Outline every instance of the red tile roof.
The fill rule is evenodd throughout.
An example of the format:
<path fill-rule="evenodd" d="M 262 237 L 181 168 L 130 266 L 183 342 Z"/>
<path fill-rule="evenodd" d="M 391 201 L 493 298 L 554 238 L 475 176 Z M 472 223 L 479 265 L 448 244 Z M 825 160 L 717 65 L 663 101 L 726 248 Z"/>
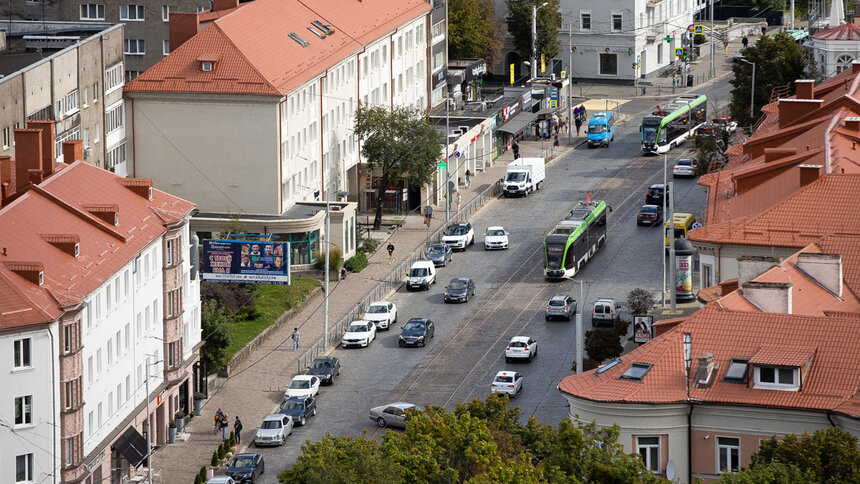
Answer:
<path fill-rule="evenodd" d="M 284 95 L 361 49 L 364 45 L 392 32 L 405 23 L 429 11 L 431 7 L 425 0 L 315 0 L 312 6 L 299 0 L 255 0 L 217 19 L 158 63 L 124 86 L 125 92 L 167 92 Z M 321 39 L 308 30 L 313 20 L 329 26 L 335 32 Z M 198 58 L 220 54 L 220 59 L 212 71 L 201 71 Z M 288 36 L 292 31 L 310 44 L 306 48 Z"/>
<path fill-rule="evenodd" d="M 595 371 L 568 376 L 558 386 L 563 392 L 591 401 L 652 404 L 688 402 L 683 365 L 683 334 L 691 334 L 693 360 L 691 371 L 690 398 L 704 403 L 775 407 L 824 411 L 831 410 L 860 418 L 860 405 L 856 404 L 860 380 L 856 365 L 857 356 L 860 352 L 860 315 L 849 317 L 822 317 L 730 311 L 711 303 L 665 334 L 621 357 L 621 363 L 599 374 Z M 810 351 L 814 351 L 811 364 L 804 377 L 801 391 L 784 391 L 755 389 L 752 382 L 745 384 L 723 381 L 732 358 L 751 359 L 761 352 L 770 363 L 791 365 L 796 364 Z M 697 369 L 696 358 L 705 353 L 713 353 L 718 369 L 710 387 L 697 387 L 693 381 Z M 635 361 L 653 365 L 640 382 L 619 378 Z M 794 349 L 780 353 L 761 348 L 780 347 Z"/>
<path fill-rule="evenodd" d="M 815 348 L 805 347 L 764 346 L 762 346 L 749 360 L 749 364 L 772 365 L 779 365 L 800 367 L 806 365 L 815 353 Z"/>
<path fill-rule="evenodd" d="M 855 41 L 860 40 L 860 27 L 852 23 L 848 23 L 832 28 L 816 32 L 812 37 L 816 39 L 825 40 Z"/>

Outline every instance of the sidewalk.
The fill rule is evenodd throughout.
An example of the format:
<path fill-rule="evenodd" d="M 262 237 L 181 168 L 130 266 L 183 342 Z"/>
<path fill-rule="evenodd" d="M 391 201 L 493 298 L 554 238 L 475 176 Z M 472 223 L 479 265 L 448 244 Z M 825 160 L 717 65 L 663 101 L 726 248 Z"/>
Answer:
<path fill-rule="evenodd" d="M 293 317 L 292 321 L 273 333 L 269 340 L 254 350 L 246 361 L 233 371 L 217 390 L 210 389 L 210 397 L 203 406 L 202 415 L 194 418 L 186 428 L 188 439 L 163 446 L 152 455 L 153 468 L 163 476 L 170 476 L 170 482 L 192 482 L 200 467 L 208 464 L 221 439 L 213 433 L 212 417 L 217 409 L 222 408 L 232 422 L 237 414 L 244 423 L 243 442 L 239 447 L 240 452 L 247 447 L 260 420 L 280 403 L 285 387 L 295 373 L 298 358 L 311 345 L 323 337 L 323 324 L 322 297 L 314 297 Z M 329 303 L 329 322 L 334 323 L 341 319 L 402 261 L 426 240 L 428 231 L 420 214 L 407 216 L 404 224 L 391 235 L 389 241 L 395 245 L 394 263 L 390 265 L 383 244 L 369 259 L 370 265 L 359 273 L 351 273 L 342 282 L 332 282 Z M 459 187 L 464 205 L 505 175 L 505 165 L 514 159 L 509 151 L 494 161 L 491 167 L 472 176 L 471 188 Z M 524 140 L 519 142 L 521 155 L 525 157 L 539 156 L 542 149 L 550 147 L 552 142 Z M 563 157 L 577 145 L 585 140 L 585 136 L 573 137 L 573 145 L 567 145 L 567 133 L 559 133 L 560 146 L 555 148 L 554 163 Z M 295 326 L 301 334 L 302 347 L 294 352 L 289 338 Z M 441 221 L 434 220 L 431 230 L 439 228 L 445 221 L 443 216 Z M 444 207 L 434 207 L 435 213 L 444 213 Z"/>

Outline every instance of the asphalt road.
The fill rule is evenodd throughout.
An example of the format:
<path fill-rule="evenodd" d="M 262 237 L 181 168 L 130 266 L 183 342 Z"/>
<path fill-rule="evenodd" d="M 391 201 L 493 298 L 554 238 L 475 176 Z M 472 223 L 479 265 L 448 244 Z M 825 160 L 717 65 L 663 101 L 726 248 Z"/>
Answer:
<path fill-rule="evenodd" d="M 302 442 L 320 440 L 325 434 L 381 437 L 382 433 L 368 417 L 369 408 L 396 401 L 452 407 L 458 402 L 486 396 L 494 373 L 504 369 L 519 371 L 525 378 L 523 392 L 511 402 L 520 406 L 526 416 L 537 416 L 542 422 L 555 424 L 568 415 L 566 401 L 555 387 L 575 362 L 575 321 L 544 321 L 543 308 L 551 295 L 563 292 L 577 298 L 586 330 L 591 329 L 590 304 L 600 297 L 613 297 L 624 304 L 628 291 L 640 287 L 658 294 L 661 288 L 662 240 L 660 227 L 636 227 L 635 217 L 649 185 L 663 182 L 663 157 L 641 157 L 637 132 L 641 116 L 652 108 L 654 101 L 638 100 L 625 106 L 628 121 L 618 126 L 615 142 L 608 148 L 588 149 L 584 146 L 547 166 L 547 179 L 542 189 L 526 198 L 493 200 L 471 219 L 476 231 L 476 243 L 465 251 L 455 253 L 453 262 L 438 271 L 438 283 L 428 291 L 408 293 L 402 288 L 388 298 L 398 306 L 398 323 L 389 332 L 381 332 L 368 348 L 334 350 L 344 368 L 335 385 L 322 388 L 318 398 L 319 414 L 311 418 L 305 428 L 297 427 L 285 447 L 250 449 L 265 456 L 268 471 L 260 482 L 276 483 L 276 471 L 291 465 L 300 454 Z M 612 207 L 607 226 L 607 243 L 572 281 L 550 282 L 543 278 L 542 240 L 545 233 L 590 191 L 594 199 L 604 199 Z M 425 348 L 398 348 L 398 333 L 409 317 L 430 317 L 436 324 L 436 335 Z M 530 363 L 505 364 L 504 349 L 511 336 L 529 335 L 538 341 L 539 355 Z M 700 213 L 704 210 L 704 191 L 691 180 L 676 180 L 676 210 Z M 443 304 L 443 286 L 454 277 L 472 277 L 477 283 L 477 297 L 464 304 Z M 510 233 L 510 249 L 502 251 L 484 251 L 481 234 L 489 225 L 503 225 Z M 673 162 L 684 155 L 684 146 L 669 152 L 669 179 Z M 583 281 L 584 301 L 580 301 L 578 280 Z M 256 422 L 246 422 L 250 435 Z M 273 405 L 281 395 L 272 393 Z"/>

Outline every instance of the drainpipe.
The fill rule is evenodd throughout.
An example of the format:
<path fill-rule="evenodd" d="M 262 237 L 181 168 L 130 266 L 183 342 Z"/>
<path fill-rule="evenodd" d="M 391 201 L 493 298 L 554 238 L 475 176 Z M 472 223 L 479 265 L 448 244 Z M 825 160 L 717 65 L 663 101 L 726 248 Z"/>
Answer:
<path fill-rule="evenodd" d="M 692 416 L 694 405 L 692 401 L 689 401 L 689 407 L 687 427 L 688 447 L 688 482 L 693 483 L 692 458 Z"/>
<path fill-rule="evenodd" d="M 47 328 L 51 341 L 51 357 L 52 403 L 52 420 L 54 416 L 53 412 L 59 412 L 56 403 L 56 391 L 55 368 L 56 357 L 55 354 L 54 337 L 49 324 Z M 52 432 L 52 458 L 56 464 L 57 432 L 61 431 L 61 426 L 54 422 Z M 57 471 L 54 467 L 52 471 L 53 482 L 56 484 L 57 480 Z"/>

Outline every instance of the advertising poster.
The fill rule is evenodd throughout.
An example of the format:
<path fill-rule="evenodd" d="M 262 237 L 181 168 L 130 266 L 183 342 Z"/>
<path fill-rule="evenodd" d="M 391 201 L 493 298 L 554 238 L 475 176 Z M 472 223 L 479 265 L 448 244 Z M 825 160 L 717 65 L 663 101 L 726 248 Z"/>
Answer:
<path fill-rule="evenodd" d="M 652 326 L 653 320 L 653 316 L 634 316 L 634 343 L 645 343 L 649 341 L 653 338 Z"/>
<path fill-rule="evenodd" d="M 692 269 L 693 255 L 685 255 L 677 256 L 676 254 L 676 294 L 680 294 L 683 293 L 687 295 L 692 294 Z"/>
<path fill-rule="evenodd" d="M 210 282 L 233 283 L 278 284 L 286 285 L 290 284 L 289 259 L 290 251 L 289 242 L 268 242 L 225 240 L 203 240 L 203 256 L 202 271 L 203 281 Z"/>

